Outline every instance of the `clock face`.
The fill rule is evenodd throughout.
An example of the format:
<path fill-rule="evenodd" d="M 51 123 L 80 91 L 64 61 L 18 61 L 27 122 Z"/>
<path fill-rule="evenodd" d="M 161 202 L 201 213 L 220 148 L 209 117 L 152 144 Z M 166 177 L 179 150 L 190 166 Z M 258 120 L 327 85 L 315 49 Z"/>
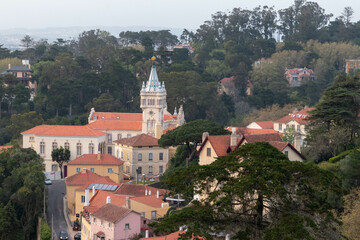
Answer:
<path fill-rule="evenodd" d="M 151 109 L 149 113 L 151 115 L 153 115 L 154 113 Z"/>

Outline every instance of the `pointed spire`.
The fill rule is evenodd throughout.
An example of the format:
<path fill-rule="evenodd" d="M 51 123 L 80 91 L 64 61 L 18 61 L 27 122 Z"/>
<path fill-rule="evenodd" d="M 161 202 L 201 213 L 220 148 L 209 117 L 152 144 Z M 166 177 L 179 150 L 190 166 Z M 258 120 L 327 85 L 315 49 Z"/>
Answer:
<path fill-rule="evenodd" d="M 174 113 L 173 115 L 177 115 L 177 110 L 175 106 Z"/>
<path fill-rule="evenodd" d="M 156 91 L 161 90 L 161 85 L 158 78 L 156 69 L 155 62 L 156 58 L 153 56 L 151 59 L 153 63 L 152 64 L 151 72 L 148 80 L 146 86 L 146 91 Z"/>
<path fill-rule="evenodd" d="M 142 85 L 142 90 L 145 90 L 145 82 L 143 82 Z"/>

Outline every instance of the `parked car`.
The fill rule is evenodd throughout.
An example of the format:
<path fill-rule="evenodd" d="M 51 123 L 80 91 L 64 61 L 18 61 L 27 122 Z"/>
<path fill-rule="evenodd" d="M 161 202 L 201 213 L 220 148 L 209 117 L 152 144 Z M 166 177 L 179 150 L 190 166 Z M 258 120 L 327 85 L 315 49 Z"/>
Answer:
<path fill-rule="evenodd" d="M 77 232 L 74 236 L 74 240 L 81 240 L 81 232 Z"/>
<path fill-rule="evenodd" d="M 59 236 L 61 237 L 59 237 L 60 239 L 61 240 L 67 239 L 65 240 L 69 239 L 68 234 L 67 232 L 63 231 L 61 231 Z"/>
<path fill-rule="evenodd" d="M 45 184 L 47 185 L 51 185 L 52 183 L 52 181 L 51 180 L 47 178 L 46 180 L 45 178 Z"/>

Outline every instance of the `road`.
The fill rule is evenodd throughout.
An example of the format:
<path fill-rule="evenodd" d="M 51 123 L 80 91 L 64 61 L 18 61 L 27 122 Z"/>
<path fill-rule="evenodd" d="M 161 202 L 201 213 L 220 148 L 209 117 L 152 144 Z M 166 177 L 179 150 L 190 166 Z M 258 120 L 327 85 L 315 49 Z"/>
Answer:
<path fill-rule="evenodd" d="M 60 231 L 64 231 L 68 232 L 68 229 L 64 214 L 63 197 L 66 191 L 66 187 L 64 181 L 60 180 L 56 180 L 58 181 L 52 181 L 52 185 L 47 185 L 48 190 L 47 213 L 48 225 L 49 223 L 50 228 L 53 228 L 53 239 L 59 239 L 59 235 Z"/>

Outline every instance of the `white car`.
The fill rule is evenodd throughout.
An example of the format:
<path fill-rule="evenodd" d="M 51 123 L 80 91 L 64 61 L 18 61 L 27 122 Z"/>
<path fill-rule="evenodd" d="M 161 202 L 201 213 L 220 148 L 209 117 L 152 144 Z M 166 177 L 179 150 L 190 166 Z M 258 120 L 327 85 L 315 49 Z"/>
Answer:
<path fill-rule="evenodd" d="M 47 178 L 46 180 L 45 178 L 45 184 L 47 185 L 51 185 L 52 183 L 52 181 L 51 180 Z"/>

